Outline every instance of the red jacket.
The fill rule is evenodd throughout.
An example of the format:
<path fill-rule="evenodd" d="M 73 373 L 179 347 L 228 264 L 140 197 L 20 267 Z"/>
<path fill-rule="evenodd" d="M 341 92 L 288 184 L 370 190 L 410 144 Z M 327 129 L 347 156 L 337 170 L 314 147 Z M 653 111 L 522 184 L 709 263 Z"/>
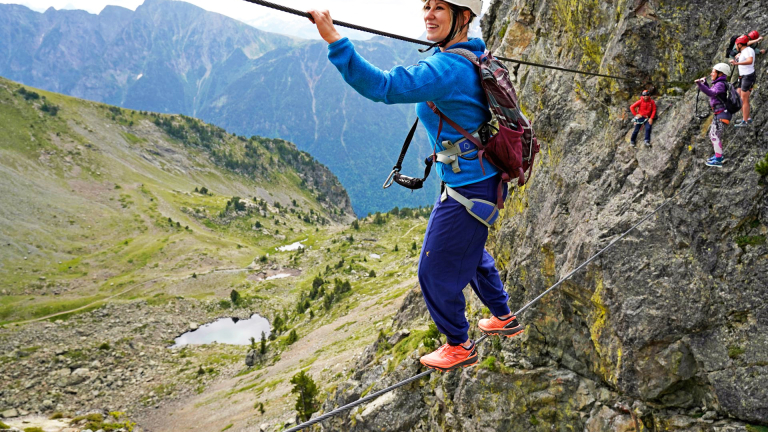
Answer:
<path fill-rule="evenodd" d="M 650 98 L 646 103 L 642 98 L 632 105 L 631 105 L 630 109 L 633 115 L 640 115 L 647 118 L 654 118 L 656 114 L 656 106 L 655 102 Z"/>

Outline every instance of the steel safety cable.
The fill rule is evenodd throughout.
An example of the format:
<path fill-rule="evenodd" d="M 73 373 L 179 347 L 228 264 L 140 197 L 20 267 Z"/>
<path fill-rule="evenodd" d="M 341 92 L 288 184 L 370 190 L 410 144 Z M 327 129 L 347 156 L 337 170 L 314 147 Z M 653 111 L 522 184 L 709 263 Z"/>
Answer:
<path fill-rule="evenodd" d="M 606 78 L 639 83 L 645 83 L 649 81 L 633 78 L 616 76 L 550 65 L 499 56 L 493 56 L 500 60 L 525 65 L 562 71 L 579 74 Z M 433 45 L 432 43 L 391 33 L 365 27 L 337 20 L 333 20 L 334 25 L 348 28 L 412 43 L 427 46 Z M 284 6 L 271 2 L 263 0 L 244 0 L 244 1 L 288 13 L 307 18 L 311 18 L 310 14 L 306 12 Z M 679 81 L 665 81 L 661 83 L 674 84 L 684 83 Z"/>
<path fill-rule="evenodd" d="M 514 316 L 518 316 L 560 285 L 597 258 L 605 252 L 612 248 L 615 244 L 657 213 L 685 191 L 691 188 L 705 173 L 703 172 L 692 180 L 688 185 L 680 189 L 671 197 L 651 212 L 646 215 L 631 227 L 609 243 L 609 244 L 589 258 L 550 287 L 513 314 Z M 348 404 L 335 409 L 285 431 L 283 432 L 293 432 L 301 430 L 339 414 L 350 409 L 375 399 L 380 396 L 431 374 L 435 370 L 429 369 L 425 371 Z M 489 337 L 484 335 L 475 342 L 476 346 L 482 343 Z"/>

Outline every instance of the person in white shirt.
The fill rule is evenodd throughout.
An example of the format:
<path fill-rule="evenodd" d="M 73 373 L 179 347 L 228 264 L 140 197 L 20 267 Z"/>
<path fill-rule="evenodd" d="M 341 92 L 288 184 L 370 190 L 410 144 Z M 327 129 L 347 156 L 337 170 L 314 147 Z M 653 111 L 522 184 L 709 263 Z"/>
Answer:
<path fill-rule="evenodd" d="M 735 127 L 743 127 L 751 124 L 749 98 L 756 79 L 755 68 L 755 53 L 753 49 L 748 46 L 749 38 L 746 36 L 740 36 L 736 41 L 736 45 L 739 52 L 733 60 L 730 60 L 730 64 L 738 66 L 740 82 L 738 91 L 742 100 L 742 121 L 736 121 Z"/>

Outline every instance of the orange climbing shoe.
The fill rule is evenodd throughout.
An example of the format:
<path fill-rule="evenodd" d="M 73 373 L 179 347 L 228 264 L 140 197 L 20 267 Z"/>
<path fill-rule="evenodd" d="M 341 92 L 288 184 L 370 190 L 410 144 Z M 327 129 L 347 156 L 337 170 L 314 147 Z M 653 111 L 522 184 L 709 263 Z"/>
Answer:
<path fill-rule="evenodd" d="M 420 358 L 420 362 L 427 367 L 445 372 L 461 367 L 467 367 L 478 363 L 478 357 L 476 345 L 473 341 L 471 348 L 465 348 L 461 345 L 453 346 L 445 344 L 440 347 L 435 351 Z"/>
<path fill-rule="evenodd" d="M 478 324 L 481 331 L 488 335 L 503 335 L 508 337 L 512 337 L 521 334 L 524 330 L 522 326 L 518 322 L 515 316 L 512 316 L 504 320 L 498 318 L 494 316 L 489 319 L 481 319 Z"/>

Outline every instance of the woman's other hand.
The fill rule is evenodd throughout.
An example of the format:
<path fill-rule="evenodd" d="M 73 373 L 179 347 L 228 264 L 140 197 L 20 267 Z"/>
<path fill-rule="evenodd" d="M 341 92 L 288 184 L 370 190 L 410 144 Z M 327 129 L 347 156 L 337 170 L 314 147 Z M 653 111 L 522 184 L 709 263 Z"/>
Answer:
<path fill-rule="evenodd" d="M 342 38 L 333 24 L 333 21 L 328 10 L 319 11 L 317 10 L 309 10 L 308 12 L 311 16 L 310 21 L 317 26 L 318 31 L 320 35 L 326 42 L 330 44 L 337 41 Z"/>

